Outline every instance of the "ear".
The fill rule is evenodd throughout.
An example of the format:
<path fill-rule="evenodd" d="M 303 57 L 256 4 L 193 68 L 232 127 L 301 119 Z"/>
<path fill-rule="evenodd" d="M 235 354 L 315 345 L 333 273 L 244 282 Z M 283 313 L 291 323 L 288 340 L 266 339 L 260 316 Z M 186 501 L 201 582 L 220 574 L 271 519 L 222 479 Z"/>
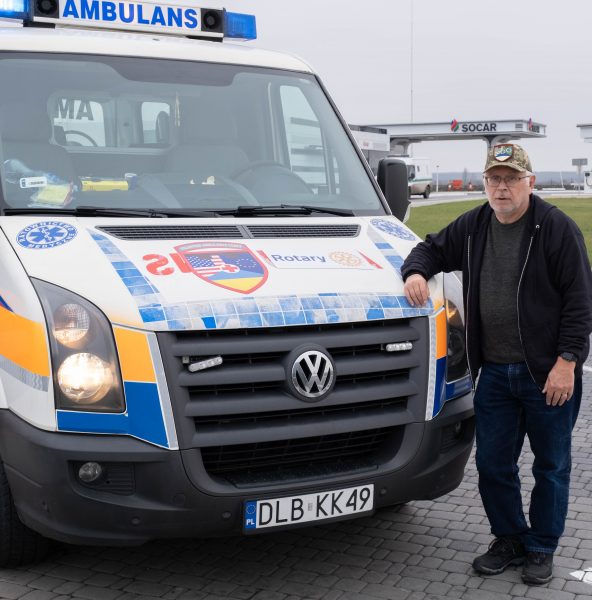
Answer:
<path fill-rule="evenodd" d="M 536 177 L 535 175 L 531 175 L 529 179 L 529 185 L 531 192 L 534 191 L 535 181 L 536 181 Z"/>

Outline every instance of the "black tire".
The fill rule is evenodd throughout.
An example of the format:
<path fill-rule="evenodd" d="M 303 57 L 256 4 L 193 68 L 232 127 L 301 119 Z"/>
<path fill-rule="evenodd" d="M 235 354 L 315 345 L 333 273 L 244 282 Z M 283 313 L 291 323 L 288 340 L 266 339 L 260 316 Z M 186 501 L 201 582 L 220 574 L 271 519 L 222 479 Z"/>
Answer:
<path fill-rule="evenodd" d="M 0 462 L 0 567 L 13 567 L 42 560 L 48 553 L 50 546 L 50 541 L 28 528 L 21 522 L 17 514 L 9 487 L 4 468 Z"/>
<path fill-rule="evenodd" d="M 430 195 L 431 191 L 431 188 L 428 184 L 425 189 L 423 195 L 423 196 L 426 200 Z"/>

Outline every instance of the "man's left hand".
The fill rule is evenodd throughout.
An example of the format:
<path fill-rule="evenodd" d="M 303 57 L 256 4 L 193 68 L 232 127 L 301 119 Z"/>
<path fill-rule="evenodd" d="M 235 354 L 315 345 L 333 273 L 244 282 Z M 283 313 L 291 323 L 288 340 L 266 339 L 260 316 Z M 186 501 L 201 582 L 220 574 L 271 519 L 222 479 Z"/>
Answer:
<path fill-rule="evenodd" d="M 575 362 L 567 361 L 558 356 L 555 364 L 549 373 L 543 391 L 546 395 L 546 404 L 550 406 L 561 406 L 570 399 L 573 393 L 575 376 L 574 377 Z"/>

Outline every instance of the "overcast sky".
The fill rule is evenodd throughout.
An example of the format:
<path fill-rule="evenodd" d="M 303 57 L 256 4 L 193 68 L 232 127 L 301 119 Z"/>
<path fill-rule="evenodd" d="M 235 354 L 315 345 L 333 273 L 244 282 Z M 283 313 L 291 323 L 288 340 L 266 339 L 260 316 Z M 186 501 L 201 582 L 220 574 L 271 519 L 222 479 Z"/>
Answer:
<path fill-rule="evenodd" d="M 229 10 L 254 13 L 257 17 L 258 39 L 250 44 L 296 54 L 310 63 L 322 79 L 347 121 L 354 124 L 383 123 L 407 123 L 412 122 L 485 121 L 503 119 L 531 119 L 547 125 L 547 137 L 522 141 L 529 153 L 535 170 L 573 170 L 571 158 L 587 158 L 592 166 L 592 144 L 584 143 L 576 124 L 592 122 L 592 2 L 588 0 L 516 0 L 512 2 L 473 0 L 229 0 L 223 4 Z M 411 149 L 416 156 L 426 156 L 443 171 L 460 170 L 480 171 L 484 165 L 485 143 L 480 141 L 416 143 Z M 413 108 L 410 92 L 413 79 Z"/>

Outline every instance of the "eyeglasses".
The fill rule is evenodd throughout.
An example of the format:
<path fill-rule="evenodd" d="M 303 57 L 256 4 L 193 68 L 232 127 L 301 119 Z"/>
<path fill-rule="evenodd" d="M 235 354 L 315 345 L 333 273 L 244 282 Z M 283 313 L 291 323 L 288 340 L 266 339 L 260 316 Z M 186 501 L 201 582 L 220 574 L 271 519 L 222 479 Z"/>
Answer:
<path fill-rule="evenodd" d="M 517 185 L 521 179 L 525 179 L 531 177 L 530 175 L 523 176 L 521 177 L 512 175 L 503 177 L 496 175 L 492 176 L 484 176 L 485 183 L 491 187 L 498 187 L 502 182 L 508 187 L 513 187 Z"/>

